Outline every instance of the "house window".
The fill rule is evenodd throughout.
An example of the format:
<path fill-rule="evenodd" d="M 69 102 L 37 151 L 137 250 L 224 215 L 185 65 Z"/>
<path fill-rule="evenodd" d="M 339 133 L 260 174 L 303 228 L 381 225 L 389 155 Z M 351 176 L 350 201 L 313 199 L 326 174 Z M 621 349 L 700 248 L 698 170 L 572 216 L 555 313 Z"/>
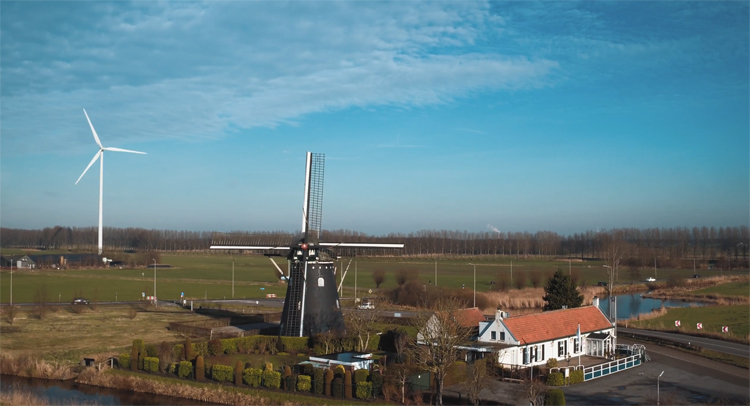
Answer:
<path fill-rule="evenodd" d="M 574 353 L 579 353 L 580 351 L 580 340 L 576 339 L 574 339 Z"/>
<path fill-rule="evenodd" d="M 560 340 L 562 341 L 558 341 L 558 357 L 562 357 L 566 355 L 567 351 L 567 340 Z"/>
<path fill-rule="evenodd" d="M 500 339 L 501 341 L 505 341 L 505 332 L 500 332 Z"/>
<path fill-rule="evenodd" d="M 530 348 L 526 347 L 524 348 L 523 349 L 523 364 L 528 364 L 529 362 L 529 349 Z"/>
<path fill-rule="evenodd" d="M 496 337 L 497 335 L 495 331 L 492 331 L 491 334 L 491 340 L 496 340 Z"/>

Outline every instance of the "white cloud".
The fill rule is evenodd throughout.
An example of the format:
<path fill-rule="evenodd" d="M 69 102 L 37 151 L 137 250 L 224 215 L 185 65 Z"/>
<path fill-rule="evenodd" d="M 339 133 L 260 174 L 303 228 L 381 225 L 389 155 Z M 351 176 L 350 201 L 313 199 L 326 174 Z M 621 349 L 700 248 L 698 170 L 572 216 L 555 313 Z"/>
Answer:
<path fill-rule="evenodd" d="M 484 2 L 428 3 L 393 3 L 323 2 L 282 4 L 253 2 L 168 3 L 94 3 L 93 7 L 57 8 L 58 17 L 30 16 L 31 10 L 19 7 L 3 13 L 3 22 L 16 17 L 25 23 L 15 26 L 3 24 L 2 130 L 4 151 L 19 151 L 32 139 L 42 150 L 59 151 L 72 143 L 89 143 L 80 109 L 87 108 L 98 131 L 113 138 L 114 143 L 170 138 L 221 138 L 227 128 L 272 127 L 314 112 L 381 105 L 420 106 L 446 102 L 478 91 L 543 87 L 558 64 L 554 61 L 474 51 L 474 47 L 487 33 L 502 27 L 503 19 L 490 14 Z M 85 11 L 93 24 L 69 26 L 63 20 Z M 39 35 L 27 36 L 22 30 L 43 30 Z"/>

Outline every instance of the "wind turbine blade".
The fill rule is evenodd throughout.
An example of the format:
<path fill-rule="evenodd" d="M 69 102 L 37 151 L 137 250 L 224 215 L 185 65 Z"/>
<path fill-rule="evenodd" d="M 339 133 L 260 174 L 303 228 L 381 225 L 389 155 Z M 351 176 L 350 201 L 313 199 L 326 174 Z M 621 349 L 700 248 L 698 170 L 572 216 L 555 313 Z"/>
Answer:
<path fill-rule="evenodd" d="M 141 152 L 137 151 L 123 149 L 119 148 L 111 147 L 103 147 L 104 150 L 111 151 L 124 152 L 140 154 L 146 154 L 145 152 Z"/>
<path fill-rule="evenodd" d="M 77 184 L 80 180 L 85 174 L 88 170 L 95 162 L 99 157 L 102 152 L 101 150 L 97 152 L 94 157 L 83 172 L 78 179 L 75 184 L 77 185 Z"/>
<path fill-rule="evenodd" d="M 85 115 L 89 124 L 96 142 L 99 146 L 100 148 L 104 148 L 103 147 L 94 128 L 94 127 L 89 118 L 87 114 L 85 109 L 83 109 Z"/>

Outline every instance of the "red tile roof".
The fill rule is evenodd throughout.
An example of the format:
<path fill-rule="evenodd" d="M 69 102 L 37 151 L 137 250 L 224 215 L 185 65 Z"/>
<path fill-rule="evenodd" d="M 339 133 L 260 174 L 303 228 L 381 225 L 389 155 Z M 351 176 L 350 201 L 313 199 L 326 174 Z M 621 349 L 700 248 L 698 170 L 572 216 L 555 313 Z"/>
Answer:
<path fill-rule="evenodd" d="M 612 324 L 596 306 L 587 306 L 578 308 L 558 310 L 502 319 L 513 336 L 523 344 L 548 341 L 563 337 L 575 336 L 579 323 L 582 334 L 611 328 Z"/>
<path fill-rule="evenodd" d="M 460 309 L 455 312 L 455 316 L 460 326 L 465 327 L 470 327 L 477 328 L 480 322 L 487 320 L 482 311 L 475 307 L 474 308 Z"/>

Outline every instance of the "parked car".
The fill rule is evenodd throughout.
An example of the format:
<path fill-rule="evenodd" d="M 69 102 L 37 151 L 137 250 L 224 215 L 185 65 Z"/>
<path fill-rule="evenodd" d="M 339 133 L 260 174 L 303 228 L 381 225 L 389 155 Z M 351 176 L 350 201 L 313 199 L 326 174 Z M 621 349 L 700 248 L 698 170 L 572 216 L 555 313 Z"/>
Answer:
<path fill-rule="evenodd" d="M 371 301 L 366 299 L 362 301 L 358 307 L 359 309 L 364 310 L 374 310 L 375 308 L 374 303 Z"/>
<path fill-rule="evenodd" d="M 600 286 L 607 286 L 608 284 L 608 283 L 603 281 L 599 281 L 597 285 Z"/>
<path fill-rule="evenodd" d="M 75 298 L 72 302 L 73 305 L 85 305 L 89 303 L 87 299 L 81 298 Z"/>
<path fill-rule="evenodd" d="M 657 280 L 653 277 L 650 277 L 645 281 L 650 282 L 654 282 Z"/>
<path fill-rule="evenodd" d="M 695 275 L 694 273 L 693 278 L 700 278 L 700 275 L 696 274 Z"/>

